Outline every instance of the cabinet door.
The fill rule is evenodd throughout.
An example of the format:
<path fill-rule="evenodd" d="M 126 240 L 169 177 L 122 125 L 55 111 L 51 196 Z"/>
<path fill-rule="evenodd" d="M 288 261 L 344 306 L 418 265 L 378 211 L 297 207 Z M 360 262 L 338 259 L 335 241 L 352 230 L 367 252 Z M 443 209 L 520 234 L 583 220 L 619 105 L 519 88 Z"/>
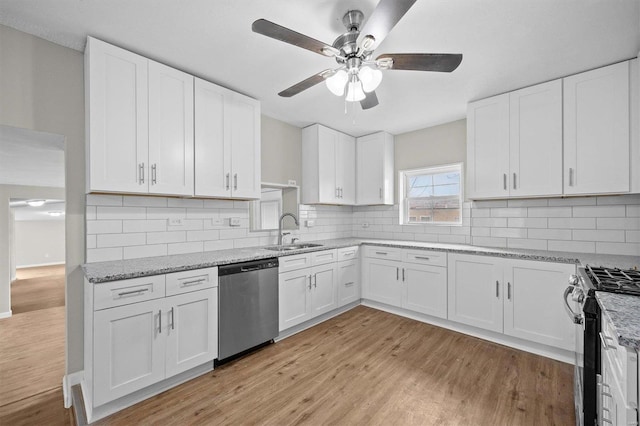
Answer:
<path fill-rule="evenodd" d="M 356 301 L 360 299 L 359 261 L 356 260 L 337 262 L 338 303 L 338 306 L 343 306 Z"/>
<path fill-rule="evenodd" d="M 467 171 L 468 181 L 467 186 L 468 196 L 472 198 L 499 198 L 508 196 L 510 180 L 509 175 L 509 94 L 500 95 L 468 104 L 467 119 Z"/>
<path fill-rule="evenodd" d="M 86 81 L 88 94 L 87 116 L 88 130 L 88 191 L 146 193 L 148 189 L 149 166 L 147 162 L 148 152 L 148 59 L 92 38 L 88 38 L 85 56 Z"/>
<path fill-rule="evenodd" d="M 372 259 L 365 259 L 363 263 L 363 298 L 364 298 L 394 306 L 400 307 L 402 299 L 402 289 L 400 277 L 400 263 L 391 261 Z"/>
<path fill-rule="evenodd" d="M 358 138 L 356 141 L 356 202 L 360 205 L 369 205 L 384 204 L 385 198 L 385 176 L 384 163 L 385 143 L 383 134 L 375 134 Z"/>
<path fill-rule="evenodd" d="M 297 270 L 285 273 L 279 274 L 279 331 L 284 330 L 310 319 L 312 314 L 311 301 L 312 281 L 311 268 Z"/>
<path fill-rule="evenodd" d="M 225 99 L 228 95 L 229 91 L 214 84 L 195 78 L 195 121 L 194 125 L 195 139 L 195 196 L 231 197 L 231 150 L 229 128 L 225 126 Z"/>
<path fill-rule="evenodd" d="M 402 272 L 402 278 L 404 282 L 404 287 L 402 303 L 402 307 L 414 311 L 442 318 L 447 318 L 447 270 L 443 267 L 437 267 L 412 264 L 404 264 Z"/>
<path fill-rule="evenodd" d="M 629 61 L 579 74 L 563 79 L 564 89 L 564 194 L 610 193 L 628 192 L 630 183 L 629 157 L 630 153 L 629 116 Z"/>
<path fill-rule="evenodd" d="M 165 301 L 165 309 L 163 313 L 166 319 L 166 350 L 166 376 L 169 377 L 213 360 L 217 357 L 218 339 L 217 288 L 213 288 L 169 297 Z"/>
<path fill-rule="evenodd" d="M 157 382 L 165 378 L 165 339 L 163 335 L 168 325 L 164 319 L 162 309 L 164 301 L 160 299 L 102 310 L 94 313 L 93 365 L 94 377 L 93 402 L 94 406 L 99 406 Z"/>
<path fill-rule="evenodd" d="M 339 154 L 337 148 L 339 144 L 340 133 L 336 131 L 322 126 L 318 126 L 318 182 L 319 186 L 318 190 L 319 198 L 319 202 L 336 204 L 340 202 L 338 195 L 338 185 L 337 181 L 338 171 L 338 166 L 335 160 Z"/>
<path fill-rule="evenodd" d="M 505 260 L 505 266 L 506 296 L 504 306 L 504 334 L 568 350 L 574 350 L 574 326 L 571 322 L 565 321 L 566 316 L 563 299 L 559 296 L 566 286 L 567 278 L 570 274 L 575 274 L 575 265 L 519 260 Z"/>
<path fill-rule="evenodd" d="M 562 80 L 556 80 L 509 93 L 510 105 L 509 109 L 510 117 L 510 196 L 537 196 L 562 195 Z"/>
<path fill-rule="evenodd" d="M 335 150 L 336 156 L 335 160 L 336 168 L 336 185 L 338 188 L 338 204 L 352 205 L 355 204 L 355 138 L 345 134 L 340 133 L 338 136 L 338 142 Z"/>
<path fill-rule="evenodd" d="M 338 305 L 337 300 L 337 288 L 336 265 L 334 263 L 314 267 L 312 270 L 313 280 L 312 303 L 312 318 L 335 309 Z"/>
<path fill-rule="evenodd" d="M 156 194 L 193 195 L 194 165 L 194 129 L 193 76 L 149 60 L 149 151 L 150 177 L 149 192 Z"/>
<path fill-rule="evenodd" d="M 226 124 L 229 128 L 231 144 L 231 173 L 232 194 L 233 198 L 252 199 L 259 199 L 261 194 L 261 144 L 260 103 L 253 99 L 232 92 L 227 108 L 228 112 Z"/>
<path fill-rule="evenodd" d="M 484 256 L 448 254 L 448 319 L 454 321 L 497 332 L 503 332 L 503 282 L 502 266 L 499 260 Z"/>

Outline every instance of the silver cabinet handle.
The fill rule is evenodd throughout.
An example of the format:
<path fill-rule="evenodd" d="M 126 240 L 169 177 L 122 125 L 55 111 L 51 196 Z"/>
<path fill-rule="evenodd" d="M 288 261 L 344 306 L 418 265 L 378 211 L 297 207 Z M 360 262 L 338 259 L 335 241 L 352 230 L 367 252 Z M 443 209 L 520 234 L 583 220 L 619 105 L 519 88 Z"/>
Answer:
<path fill-rule="evenodd" d="M 162 333 L 162 310 L 159 310 L 159 315 L 158 313 L 159 321 L 159 333 Z"/>
<path fill-rule="evenodd" d="M 338 198 L 339 198 L 339 189 L 337 186 L 335 189 L 335 197 Z"/>
<path fill-rule="evenodd" d="M 511 300 L 511 285 L 509 281 L 508 283 L 507 290 L 508 290 L 507 294 L 508 300 Z"/>
<path fill-rule="evenodd" d="M 120 297 L 128 295 L 139 294 L 149 291 L 149 289 L 148 288 L 144 288 L 142 289 L 135 290 L 129 291 L 121 292 L 117 294 Z"/>
<path fill-rule="evenodd" d="M 171 329 L 173 330 L 175 329 L 174 324 L 174 308 L 172 307 L 170 312 L 171 316 Z"/>
<path fill-rule="evenodd" d="M 144 163 L 140 163 L 139 166 L 139 184 L 143 184 L 145 183 L 144 170 L 145 167 Z"/>
<path fill-rule="evenodd" d="M 154 163 L 151 168 L 152 173 L 152 177 L 151 182 L 153 185 L 157 184 L 157 165 Z"/>
<path fill-rule="evenodd" d="M 347 282 L 343 284 L 346 286 L 349 286 L 355 284 L 352 280 L 351 282 Z"/>
<path fill-rule="evenodd" d="M 228 190 L 230 189 L 230 173 L 226 173 L 226 180 L 225 189 Z"/>
<path fill-rule="evenodd" d="M 379 198 L 381 199 L 383 198 L 382 189 L 380 186 L 379 191 Z"/>
<path fill-rule="evenodd" d="M 573 186 L 573 168 L 569 168 L 569 186 Z"/>
<path fill-rule="evenodd" d="M 611 346 L 606 342 L 609 340 L 614 341 L 614 339 L 610 337 L 605 335 L 601 332 L 600 331 L 599 336 L 601 341 L 604 349 L 607 350 L 611 349 L 613 350 L 617 350 L 617 347 L 615 346 Z"/>
<path fill-rule="evenodd" d="M 396 271 L 397 269 L 396 280 L 399 280 L 399 269 L 397 266 Z"/>
<path fill-rule="evenodd" d="M 430 259 L 429 257 L 418 256 L 414 256 L 415 259 L 427 260 L 431 260 Z"/>
<path fill-rule="evenodd" d="M 308 276 L 309 280 L 309 284 L 308 287 L 310 291 L 312 288 L 312 275 L 310 275 Z"/>
<path fill-rule="evenodd" d="M 405 268 L 402 268 L 402 280 L 404 283 L 405 279 Z"/>
<path fill-rule="evenodd" d="M 382 252 L 376 251 L 375 253 L 379 255 L 388 255 L 388 253 L 386 252 Z"/>
<path fill-rule="evenodd" d="M 317 274 L 314 274 L 314 288 L 317 288 Z"/>
<path fill-rule="evenodd" d="M 199 279 L 188 281 L 183 282 L 179 285 L 183 286 L 187 286 L 201 283 L 207 281 L 207 279 L 205 278 L 201 278 Z"/>
<path fill-rule="evenodd" d="M 496 280 L 496 296 L 498 299 L 499 295 L 499 281 Z"/>
<path fill-rule="evenodd" d="M 234 175 L 234 190 L 237 190 L 238 188 L 238 175 L 236 172 Z"/>
<path fill-rule="evenodd" d="M 582 324 L 583 320 L 582 319 L 581 314 L 574 312 L 569 303 L 567 299 L 569 295 L 571 295 L 575 287 L 570 285 L 566 288 L 563 296 L 565 309 L 567 313 L 568 313 L 574 324 Z"/>
<path fill-rule="evenodd" d="M 516 173 L 513 173 L 513 189 L 516 189 Z"/>
<path fill-rule="evenodd" d="M 503 175 L 503 189 L 506 190 L 507 190 L 507 177 L 506 173 L 504 174 Z"/>

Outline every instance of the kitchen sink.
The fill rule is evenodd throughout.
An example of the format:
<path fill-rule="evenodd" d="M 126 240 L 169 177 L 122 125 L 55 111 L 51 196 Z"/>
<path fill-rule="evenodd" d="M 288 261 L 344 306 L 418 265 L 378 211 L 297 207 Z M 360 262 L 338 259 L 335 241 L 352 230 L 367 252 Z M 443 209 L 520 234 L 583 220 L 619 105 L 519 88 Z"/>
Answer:
<path fill-rule="evenodd" d="M 299 244 L 290 244 L 277 246 L 265 247 L 265 249 L 273 251 L 289 251 L 302 249 L 309 248 L 320 247 L 323 245 L 321 244 L 305 243 L 301 243 Z"/>

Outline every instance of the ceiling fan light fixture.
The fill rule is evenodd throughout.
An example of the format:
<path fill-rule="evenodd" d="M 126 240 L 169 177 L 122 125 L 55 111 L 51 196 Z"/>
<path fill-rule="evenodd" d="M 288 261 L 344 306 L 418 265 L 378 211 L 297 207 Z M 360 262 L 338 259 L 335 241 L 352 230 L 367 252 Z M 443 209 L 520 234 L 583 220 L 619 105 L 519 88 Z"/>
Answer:
<path fill-rule="evenodd" d="M 30 200 L 25 202 L 32 207 L 39 207 L 45 204 L 46 200 Z"/>
<path fill-rule="evenodd" d="M 371 35 L 366 35 L 362 40 L 361 44 L 361 48 L 366 51 L 372 50 L 371 49 L 371 48 L 375 43 L 375 37 Z"/>
<path fill-rule="evenodd" d="M 349 102 L 358 102 L 363 100 L 366 96 L 362 88 L 362 84 L 358 78 L 354 75 L 350 82 L 348 83 L 347 88 L 347 94 L 345 100 Z"/>
<path fill-rule="evenodd" d="M 348 80 L 348 73 L 344 70 L 338 70 L 325 80 L 325 82 L 327 87 L 334 95 L 339 96 L 343 96 L 345 91 L 345 86 Z"/>
<path fill-rule="evenodd" d="M 358 72 L 358 76 L 362 84 L 362 88 L 364 92 L 369 93 L 373 91 L 378 87 L 382 80 L 382 72 L 377 69 L 373 69 L 367 66 L 362 66 Z"/>

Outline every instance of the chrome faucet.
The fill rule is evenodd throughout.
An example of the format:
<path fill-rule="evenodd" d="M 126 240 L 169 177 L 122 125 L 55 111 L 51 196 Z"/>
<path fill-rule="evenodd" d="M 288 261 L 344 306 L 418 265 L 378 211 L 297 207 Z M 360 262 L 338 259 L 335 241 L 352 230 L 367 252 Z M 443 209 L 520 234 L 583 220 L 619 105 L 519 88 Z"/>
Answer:
<path fill-rule="evenodd" d="M 285 213 L 280 216 L 279 220 L 278 237 L 278 245 L 282 245 L 283 234 L 282 229 L 283 219 L 287 216 L 288 216 L 292 217 L 295 222 L 296 225 L 299 226 L 299 222 L 297 217 L 294 214 L 290 213 Z"/>

